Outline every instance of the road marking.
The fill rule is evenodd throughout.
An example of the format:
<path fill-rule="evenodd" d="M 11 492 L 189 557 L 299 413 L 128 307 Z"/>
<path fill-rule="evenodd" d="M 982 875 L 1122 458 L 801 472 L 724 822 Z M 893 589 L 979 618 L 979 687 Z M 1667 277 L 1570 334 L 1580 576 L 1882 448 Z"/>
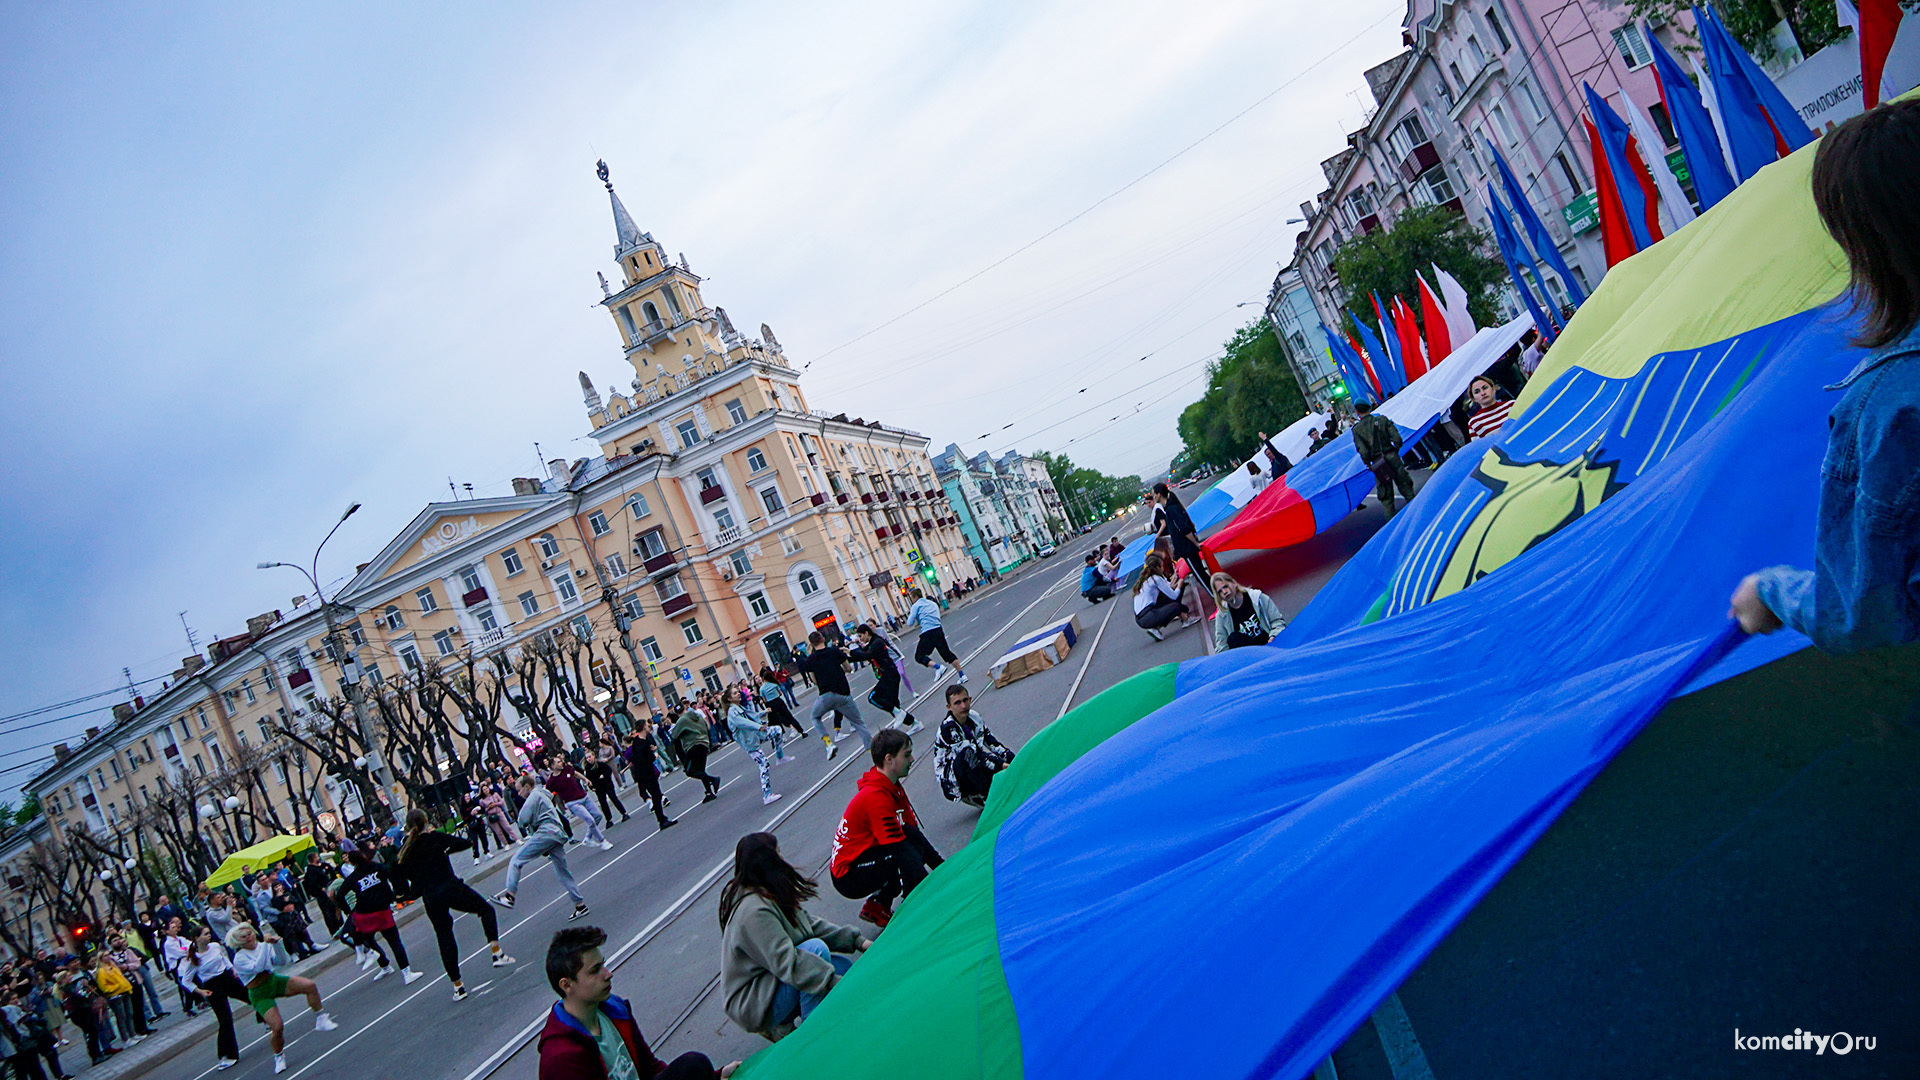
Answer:
<path fill-rule="evenodd" d="M 1389 995 L 1373 1013 L 1373 1022 L 1385 1052 L 1394 1080 L 1434 1080 L 1434 1075 L 1413 1030 L 1408 1015 L 1395 992 Z"/>
<path fill-rule="evenodd" d="M 1119 598 L 1115 597 L 1115 604 L 1110 607 L 1086 653 L 1085 660 L 1070 687 L 1059 711 L 1056 715 L 1056 721 L 1062 718 L 1070 709 L 1073 701 L 1091 665 L 1093 657 L 1115 610 L 1119 608 Z"/>

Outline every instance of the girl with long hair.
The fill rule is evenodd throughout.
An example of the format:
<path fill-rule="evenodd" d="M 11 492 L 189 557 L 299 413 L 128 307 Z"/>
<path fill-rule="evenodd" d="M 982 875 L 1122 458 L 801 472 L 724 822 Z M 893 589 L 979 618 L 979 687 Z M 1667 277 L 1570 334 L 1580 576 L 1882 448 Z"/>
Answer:
<path fill-rule="evenodd" d="M 1189 625 L 1196 619 L 1187 615 L 1186 587 L 1174 583 L 1167 561 L 1159 551 L 1149 551 L 1133 589 L 1133 604 L 1136 622 L 1155 641 L 1165 640 L 1161 630 L 1176 618 L 1182 618 L 1182 626 Z M 1197 600 L 1193 606 L 1198 609 Z"/>
<path fill-rule="evenodd" d="M 733 875 L 721 894 L 719 912 L 722 937 L 723 985 L 727 1015 L 743 1029 L 777 1041 L 805 1019 L 851 966 L 854 955 L 865 951 L 872 942 L 854 929 L 825 922 L 808 913 L 801 904 L 817 895 L 817 885 L 780 856 L 777 837 L 765 832 L 746 835 L 737 843 Z"/>
<path fill-rule="evenodd" d="M 352 896 L 350 921 L 358 943 L 364 945 L 377 960 L 379 970 L 372 976 L 376 982 L 391 972 L 389 960 L 375 939 L 376 933 L 385 939 L 402 973 L 404 984 L 410 984 L 424 974 L 413 969 L 397 929 L 392 906 L 397 897 L 386 867 L 376 860 L 364 844 L 350 853 L 348 865 L 343 869 L 344 887 Z"/>
<path fill-rule="evenodd" d="M 430 829 L 426 813 L 417 807 L 407 814 L 396 866 L 421 899 L 437 940 L 442 964 L 453 987 L 453 1000 L 460 1001 L 470 996 L 460 976 L 458 944 L 453 929 L 453 911 L 478 915 L 490 948 L 492 967 L 503 967 L 517 962 L 500 946 L 497 917 L 492 905 L 454 873 L 449 856 L 472 847 L 472 841 Z"/>

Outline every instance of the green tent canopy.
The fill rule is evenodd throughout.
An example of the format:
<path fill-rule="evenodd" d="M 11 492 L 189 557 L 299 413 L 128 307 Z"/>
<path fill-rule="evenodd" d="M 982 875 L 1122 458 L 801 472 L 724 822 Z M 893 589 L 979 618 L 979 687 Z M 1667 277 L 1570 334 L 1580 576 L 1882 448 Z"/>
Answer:
<path fill-rule="evenodd" d="M 243 875 L 261 867 L 269 865 L 291 854 L 312 848 L 316 845 L 310 834 L 276 836 L 231 853 L 204 883 L 207 888 L 218 888 L 240 879 Z"/>

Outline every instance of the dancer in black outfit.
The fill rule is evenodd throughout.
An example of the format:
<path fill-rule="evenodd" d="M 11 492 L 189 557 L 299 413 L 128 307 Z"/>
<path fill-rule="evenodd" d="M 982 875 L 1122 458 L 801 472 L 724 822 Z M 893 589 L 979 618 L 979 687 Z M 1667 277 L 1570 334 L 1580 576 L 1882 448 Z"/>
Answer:
<path fill-rule="evenodd" d="M 452 871 L 449 855 L 472 848 L 470 841 L 429 829 L 427 815 L 416 808 L 407 814 L 402 844 L 395 862 L 399 871 L 421 899 L 435 934 L 444 968 L 453 987 L 453 999 L 458 1002 L 470 996 L 462 981 L 458 965 L 459 951 L 453 928 L 453 911 L 478 915 L 492 954 L 491 965 L 498 968 L 516 963 L 500 946 L 497 918 L 493 906 Z"/>
<path fill-rule="evenodd" d="M 615 780 L 615 754 L 610 744 L 604 751 L 587 750 L 588 758 L 583 771 L 598 801 L 602 816 L 609 826 L 613 823 L 612 810 L 617 809 L 622 823 L 630 819 L 630 815 L 617 795 Z"/>
<path fill-rule="evenodd" d="M 660 786 L 656 756 L 657 744 L 653 733 L 654 725 L 649 721 L 640 721 L 629 738 L 628 751 L 628 765 L 639 795 L 649 799 L 659 828 L 664 829 L 678 823 L 665 815 L 663 805 L 664 797 Z"/>

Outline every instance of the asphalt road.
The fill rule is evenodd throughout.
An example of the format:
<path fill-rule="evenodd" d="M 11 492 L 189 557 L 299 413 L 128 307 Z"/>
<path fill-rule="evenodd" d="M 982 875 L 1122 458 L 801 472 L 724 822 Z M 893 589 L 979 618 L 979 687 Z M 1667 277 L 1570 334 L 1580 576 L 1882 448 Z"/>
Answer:
<path fill-rule="evenodd" d="M 661 834 L 646 812 L 610 829 L 613 850 L 573 849 L 567 858 L 593 910 L 585 921 L 607 931 L 618 993 L 633 1002 L 643 1031 L 663 1057 L 699 1048 L 720 1063 L 746 1056 L 766 1044 L 726 1023 L 718 996 L 719 944 L 716 904 L 738 837 L 751 831 L 776 831 L 789 860 L 812 871 L 823 871 L 838 818 L 868 760 L 857 738 L 849 738 L 831 763 L 816 739 L 788 745 L 795 760 L 774 767 L 774 787 L 785 799 L 762 807 L 752 764 L 733 746 L 714 756 L 708 768 L 727 782 L 718 801 L 702 805 L 697 786 L 675 775 L 667 792 L 682 826 Z M 470 999 L 455 1003 L 424 918 L 401 929 L 415 967 L 429 975 L 407 987 L 394 977 L 376 983 L 350 963 L 335 963 L 316 976 L 339 1031 L 316 1034 L 303 1006 L 289 1002 L 288 1080 L 325 1075 L 365 1079 L 428 1075 L 468 1080 L 490 1075 L 526 1077 L 537 1071 L 531 1040 L 553 999 L 541 969 L 547 940 L 567 922 L 570 906 L 544 864 L 522 882 L 516 909 L 499 911 L 503 944 L 521 963 L 493 970 L 476 918 L 461 915 L 455 925 Z M 1201 631 L 1183 630 L 1156 644 L 1133 626 L 1123 601 L 1090 606 L 1077 593 L 1081 556 L 1093 540 L 1114 534 L 1110 525 L 955 607 L 946 618 L 947 636 L 971 675 L 976 709 L 1000 738 L 1016 749 L 1064 710 L 1071 689 L 1077 702 L 1148 666 L 1201 654 Z M 935 846 L 951 854 L 970 836 L 978 811 L 941 797 L 928 748 L 942 708 L 931 671 L 910 666 L 917 715 L 929 724 L 918 737 L 925 761 L 906 783 Z M 1004 688 L 991 688 L 986 668 L 1018 635 L 1070 614 L 1079 614 L 1085 633 L 1066 662 Z M 214 1073 L 213 1041 L 209 1037 L 145 1072 L 156 1080 L 203 1080 Z M 263 1028 L 242 1020 L 242 1064 L 221 1076 L 235 1080 L 272 1077 Z M 823 918 L 854 925 L 859 902 L 840 899 L 821 873 L 823 895 L 811 907 Z M 497 868 L 469 879 L 483 894 L 497 891 L 504 872 Z M 1136 536 L 1145 525 L 1139 516 L 1124 531 Z M 871 680 L 855 679 L 857 700 Z"/>

